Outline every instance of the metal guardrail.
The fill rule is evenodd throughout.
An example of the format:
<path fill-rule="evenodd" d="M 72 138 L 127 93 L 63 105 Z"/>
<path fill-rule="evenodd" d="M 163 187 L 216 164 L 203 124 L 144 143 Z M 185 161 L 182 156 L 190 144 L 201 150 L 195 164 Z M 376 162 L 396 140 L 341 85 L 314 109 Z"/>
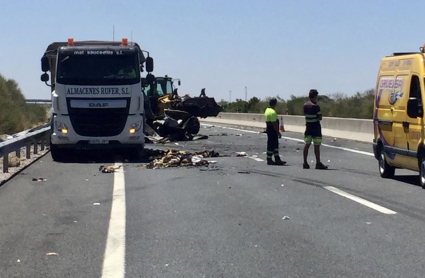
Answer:
<path fill-rule="evenodd" d="M 33 104 L 43 103 L 41 104 L 51 103 L 51 99 L 26 99 L 26 103 L 35 103 Z"/>
<path fill-rule="evenodd" d="M 21 156 L 21 148 L 26 147 L 26 158 L 30 160 L 31 154 L 31 146 L 33 145 L 34 154 L 38 154 L 38 146 L 40 143 L 40 151 L 44 150 L 46 145 L 49 143 L 50 129 L 50 124 L 46 124 L 29 130 L 24 134 L 20 133 L 21 135 L 15 138 L 11 139 L 5 141 L 0 143 L 0 157 L 3 157 L 3 172 L 7 174 L 9 166 L 9 161 L 8 157 L 10 153 L 15 152 L 17 157 L 20 158 Z"/>

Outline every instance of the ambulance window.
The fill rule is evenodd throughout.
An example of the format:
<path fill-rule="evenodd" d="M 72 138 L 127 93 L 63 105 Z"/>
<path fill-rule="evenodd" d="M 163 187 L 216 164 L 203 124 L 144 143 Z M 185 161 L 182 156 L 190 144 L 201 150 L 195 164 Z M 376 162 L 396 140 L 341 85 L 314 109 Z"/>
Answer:
<path fill-rule="evenodd" d="M 411 82 L 410 91 L 409 97 L 415 97 L 419 100 L 419 104 L 422 105 L 422 99 L 420 82 L 419 77 L 413 74 Z"/>

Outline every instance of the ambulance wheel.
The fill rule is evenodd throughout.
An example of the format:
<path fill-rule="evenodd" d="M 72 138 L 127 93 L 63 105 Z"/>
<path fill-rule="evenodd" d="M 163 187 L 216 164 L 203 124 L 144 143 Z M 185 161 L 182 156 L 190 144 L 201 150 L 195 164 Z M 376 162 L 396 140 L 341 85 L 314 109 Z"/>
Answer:
<path fill-rule="evenodd" d="M 395 172 L 395 167 L 389 165 L 386 160 L 385 157 L 384 151 L 381 147 L 379 158 L 379 172 L 381 177 L 384 178 L 391 178 L 394 176 Z"/>
<path fill-rule="evenodd" d="M 420 186 L 425 189 L 425 156 L 422 156 L 420 159 L 419 172 L 420 170 L 419 174 L 420 182 Z"/>

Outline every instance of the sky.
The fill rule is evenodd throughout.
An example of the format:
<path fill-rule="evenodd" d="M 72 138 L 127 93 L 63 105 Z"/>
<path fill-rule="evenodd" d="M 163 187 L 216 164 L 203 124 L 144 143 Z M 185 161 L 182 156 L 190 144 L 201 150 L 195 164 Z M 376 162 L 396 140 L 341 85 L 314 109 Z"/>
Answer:
<path fill-rule="evenodd" d="M 53 0 L 0 0 L 0 74 L 6 78 L 16 80 L 26 98 L 50 99 L 50 88 L 40 81 L 41 69 L 40 59 L 49 44 L 56 41 L 66 41 L 70 36 L 76 40 L 121 40 L 124 36 L 136 42 L 154 58 L 155 66 L 153 74 L 157 76 L 167 75 L 181 80 L 179 94 L 198 95 L 204 87 L 208 96 L 226 100 L 245 99 L 245 90 L 249 99 L 254 96 L 261 99 L 277 95 L 288 100 L 291 95 L 306 96 L 310 88 L 315 88 L 323 95 L 342 93 L 348 96 L 374 88 L 381 58 L 396 52 L 416 52 L 425 42 L 424 22 L 425 0 L 358 0 L 354 1 L 340 0 L 181 0 L 157 0 L 153 1 L 137 0 L 118 1 L 100 0 L 75 0 L 71 1 Z"/>

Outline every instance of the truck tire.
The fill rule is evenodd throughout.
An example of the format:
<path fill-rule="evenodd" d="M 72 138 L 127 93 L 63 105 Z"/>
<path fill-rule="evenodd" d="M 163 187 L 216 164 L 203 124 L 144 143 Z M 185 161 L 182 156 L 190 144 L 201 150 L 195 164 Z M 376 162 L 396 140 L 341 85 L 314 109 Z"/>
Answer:
<path fill-rule="evenodd" d="M 386 160 L 385 158 L 385 154 L 383 148 L 381 147 L 380 149 L 378 163 L 379 161 L 379 172 L 381 177 L 384 178 L 391 178 L 394 176 L 395 172 L 395 167 L 389 165 Z"/>
<path fill-rule="evenodd" d="M 144 145 L 141 145 L 141 146 L 134 148 L 134 158 L 139 161 L 140 160 L 144 159 L 145 155 L 145 152 Z"/>
<path fill-rule="evenodd" d="M 54 161 L 61 162 L 64 160 L 65 156 L 63 150 L 60 149 L 56 146 L 52 144 L 50 144 L 50 150 L 52 158 Z"/>

